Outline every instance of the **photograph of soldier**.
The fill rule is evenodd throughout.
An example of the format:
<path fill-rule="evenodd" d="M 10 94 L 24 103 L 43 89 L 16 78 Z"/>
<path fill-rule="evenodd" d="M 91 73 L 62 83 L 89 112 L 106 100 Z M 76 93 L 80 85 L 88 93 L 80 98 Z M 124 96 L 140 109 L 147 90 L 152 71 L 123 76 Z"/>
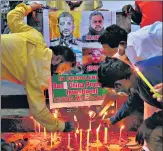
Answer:
<path fill-rule="evenodd" d="M 112 23 L 117 21 L 114 19 L 117 17 L 112 17 L 117 15 L 111 12 L 105 11 L 106 12 L 97 11 L 89 12 L 91 11 L 87 12 L 85 10 L 82 14 L 82 20 L 81 25 L 82 23 L 81 27 L 84 27 L 81 30 L 82 36 L 83 34 L 82 39 L 82 41 L 85 42 L 94 42 L 98 41 L 99 36 L 103 34 L 105 27 L 106 26 L 114 24 Z"/>
<path fill-rule="evenodd" d="M 52 39 L 51 40 L 51 46 L 61 45 L 69 47 L 73 47 L 73 45 L 80 45 L 82 44 L 80 39 L 76 38 L 73 34 L 75 26 L 74 21 L 74 17 L 68 12 L 63 12 L 58 16 L 57 20 L 58 18 L 58 28 L 60 33 L 60 37 Z"/>
<path fill-rule="evenodd" d="M 78 70 L 78 66 L 79 68 L 82 64 L 82 41 L 78 38 L 76 37 L 80 37 L 79 34 L 79 25 L 81 25 L 77 22 L 80 20 L 80 14 L 78 13 L 76 13 L 76 22 L 73 15 L 69 12 L 63 12 L 59 11 L 57 12 L 49 12 L 50 28 L 50 35 L 51 39 L 50 40 L 50 45 L 53 46 L 62 45 L 71 48 L 76 55 L 76 64 L 77 68 L 75 67 L 72 72 L 75 74 L 82 71 L 80 71 Z M 77 27 L 77 30 L 75 30 L 75 27 Z M 57 17 L 57 21 L 56 18 L 53 17 Z M 56 22 L 53 22 L 54 21 Z M 54 37 L 56 38 L 53 38 Z"/>
<path fill-rule="evenodd" d="M 105 56 L 103 54 L 103 49 L 99 48 L 86 48 L 88 49 L 83 49 L 83 70 L 84 74 L 92 74 L 97 73 L 98 68 L 100 64 L 105 58 Z"/>

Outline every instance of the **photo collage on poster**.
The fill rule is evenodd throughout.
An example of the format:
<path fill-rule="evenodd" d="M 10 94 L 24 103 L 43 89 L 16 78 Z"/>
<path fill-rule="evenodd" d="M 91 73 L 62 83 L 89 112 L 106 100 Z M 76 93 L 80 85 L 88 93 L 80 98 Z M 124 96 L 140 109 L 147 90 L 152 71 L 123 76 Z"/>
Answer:
<path fill-rule="evenodd" d="M 99 37 L 104 33 L 105 28 L 113 24 L 116 24 L 116 12 L 104 11 L 84 11 L 80 12 L 78 11 L 74 12 L 58 11 L 49 10 L 48 14 L 49 26 L 49 36 L 50 46 L 55 46 L 59 45 L 66 46 L 72 49 L 76 56 L 76 66 L 72 68 L 70 72 L 68 73 L 63 73 L 63 75 L 82 74 L 96 74 L 99 66 L 101 62 L 105 59 L 105 55 L 104 57 L 103 52 L 102 46 L 98 41 Z"/>

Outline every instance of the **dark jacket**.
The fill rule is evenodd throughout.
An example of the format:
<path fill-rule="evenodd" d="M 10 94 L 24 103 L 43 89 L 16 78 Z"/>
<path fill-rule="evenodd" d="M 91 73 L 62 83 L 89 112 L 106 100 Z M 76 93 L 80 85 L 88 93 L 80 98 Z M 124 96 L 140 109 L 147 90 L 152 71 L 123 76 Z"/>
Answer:
<path fill-rule="evenodd" d="M 119 121 L 128 116 L 137 109 L 143 106 L 145 101 L 149 104 L 157 108 L 162 109 L 163 109 L 163 103 L 158 101 L 152 97 L 152 93 L 151 93 L 149 88 L 148 87 L 140 77 L 136 76 L 136 81 L 137 85 L 136 92 L 129 95 L 128 99 L 127 100 L 122 106 L 116 114 L 110 118 L 110 119 L 113 125 L 114 124 Z M 162 56 L 159 56 L 138 62 L 136 65 L 139 69 L 153 86 L 157 84 L 162 83 Z M 151 116 L 148 121 L 150 121 L 153 119 L 155 119 L 155 122 L 151 123 L 154 125 L 160 126 L 162 125 L 163 117 L 158 117 L 162 114 L 160 113 L 156 113 Z M 151 117 L 151 120 L 150 119 Z"/>

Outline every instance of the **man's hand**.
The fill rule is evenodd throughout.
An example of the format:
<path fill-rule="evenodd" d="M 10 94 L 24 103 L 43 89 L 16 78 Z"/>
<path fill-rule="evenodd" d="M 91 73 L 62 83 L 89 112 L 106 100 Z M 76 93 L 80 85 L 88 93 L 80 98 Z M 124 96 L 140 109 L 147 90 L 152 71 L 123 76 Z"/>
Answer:
<path fill-rule="evenodd" d="M 35 22 L 39 22 L 39 19 L 37 18 L 37 14 L 36 10 L 38 10 L 42 8 L 44 6 L 41 4 L 39 4 L 35 2 L 34 2 L 30 4 L 32 11 L 32 17 Z"/>
<path fill-rule="evenodd" d="M 159 83 L 161 84 L 158 84 L 154 86 L 155 92 L 159 93 L 160 95 L 161 93 L 161 97 L 158 98 L 157 97 L 154 93 L 153 95 L 153 98 L 157 98 L 157 100 L 158 101 L 160 102 L 163 101 L 162 95 L 163 93 L 163 83 Z"/>
<path fill-rule="evenodd" d="M 30 4 L 32 11 L 34 11 L 38 9 L 40 9 L 44 6 L 41 4 L 39 4 L 35 2 L 34 2 Z"/>
<path fill-rule="evenodd" d="M 91 111 L 92 113 L 91 117 L 90 117 L 92 122 L 98 121 L 102 119 L 102 115 L 101 117 L 98 112 Z"/>
<path fill-rule="evenodd" d="M 112 124 L 110 120 L 110 118 L 106 118 L 108 119 L 105 119 L 101 121 L 103 125 L 104 124 L 107 125 L 109 127 L 111 126 L 109 125 L 113 125 Z"/>
<path fill-rule="evenodd" d="M 65 122 L 65 128 L 63 132 L 70 132 L 74 130 L 75 128 L 75 124 L 74 124 L 71 122 Z"/>
<path fill-rule="evenodd" d="M 133 5 L 126 5 L 122 8 L 122 12 L 124 16 L 126 16 L 134 11 L 133 7 L 131 6 Z"/>
<path fill-rule="evenodd" d="M 144 139 L 148 142 L 150 138 L 151 133 L 153 129 L 148 128 L 146 124 L 145 123 L 144 121 L 143 124 L 139 127 L 138 132 L 136 136 L 136 142 L 138 142 L 138 144 L 143 145 L 144 143 Z"/>

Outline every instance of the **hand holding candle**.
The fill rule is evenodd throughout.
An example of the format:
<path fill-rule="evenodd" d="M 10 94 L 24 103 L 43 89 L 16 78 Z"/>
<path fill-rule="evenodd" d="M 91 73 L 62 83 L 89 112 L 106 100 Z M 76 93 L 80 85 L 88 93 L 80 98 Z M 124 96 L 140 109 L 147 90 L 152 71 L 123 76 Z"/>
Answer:
<path fill-rule="evenodd" d="M 135 70 L 139 76 L 146 84 L 150 89 L 156 96 L 158 98 L 162 97 L 161 96 L 158 92 L 156 92 L 154 88 L 146 78 L 139 70 L 136 66 L 135 69 Z"/>

